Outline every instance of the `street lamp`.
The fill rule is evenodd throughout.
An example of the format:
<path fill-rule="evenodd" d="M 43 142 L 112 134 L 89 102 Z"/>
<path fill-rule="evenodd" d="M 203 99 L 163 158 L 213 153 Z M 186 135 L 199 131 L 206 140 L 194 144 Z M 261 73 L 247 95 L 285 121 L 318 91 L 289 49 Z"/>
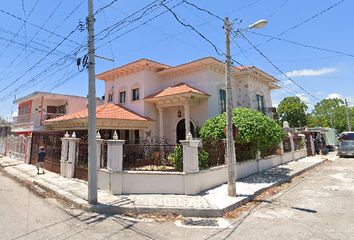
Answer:
<path fill-rule="evenodd" d="M 227 129 L 227 154 L 228 176 L 228 195 L 232 197 L 236 196 L 236 162 L 235 151 L 233 142 L 232 107 L 232 98 L 231 77 L 231 62 L 230 47 L 230 43 L 236 38 L 244 31 L 248 29 L 258 28 L 258 29 L 262 28 L 267 24 L 267 20 L 260 20 L 252 24 L 246 28 L 242 30 L 230 41 L 230 25 L 228 17 L 226 17 L 224 23 L 225 32 L 226 48 L 226 70 L 225 74 L 226 88 L 226 109 L 227 123 L 226 121 Z"/>

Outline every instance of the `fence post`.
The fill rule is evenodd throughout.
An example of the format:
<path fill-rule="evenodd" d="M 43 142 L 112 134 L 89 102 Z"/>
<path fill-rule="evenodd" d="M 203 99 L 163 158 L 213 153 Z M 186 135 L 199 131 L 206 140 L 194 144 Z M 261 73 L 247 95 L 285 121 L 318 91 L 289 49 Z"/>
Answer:
<path fill-rule="evenodd" d="M 185 194 L 196 194 L 200 192 L 200 185 L 198 176 L 195 174 L 199 172 L 198 146 L 199 147 L 201 147 L 201 140 L 199 139 L 192 139 L 192 137 L 190 133 L 187 136 L 187 140 L 184 140 L 180 141 L 183 147 L 183 172 L 186 174 L 184 178 L 185 180 Z"/>
<path fill-rule="evenodd" d="M 67 175 L 68 178 L 73 178 L 74 176 L 75 167 L 76 157 L 76 144 L 80 139 L 81 138 L 76 138 L 76 135 L 74 131 L 71 137 L 72 138 L 68 138 L 69 144 L 69 151 L 68 160 Z"/>
<path fill-rule="evenodd" d="M 125 142 L 125 140 L 118 140 L 118 136 L 116 132 L 114 132 L 113 140 L 107 140 L 107 166 L 107 170 L 112 171 L 122 171 L 123 169 L 123 146 Z"/>
<path fill-rule="evenodd" d="M 259 164 L 261 157 L 261 152 L 259 151 L 258 150 L 256 155 L 257 167 L 257 171 L 260 172 L 262 171 Z"/>
<path fill-rule="evenodd" d="M 281 165 L 283 165 L 283 161 L 284 149 L 284 145 L 282 140 L 281 143 L 280 142 L 279 147 L 281 151 L 281 157 L 280 155 L 281 161 Z"/>
<path fill-rule="evenodd" d="M 67 176 L 66 169 L 67 169 L 68 161 L 68 152 L 69 136 L 68 132 L 66 132 L 63 138 L 60 138 L 62 142 L 61 156 L 60 165 L 60 175 L 63 176 Z"/>
<path fill-rule="evenodd" d="M 311 134 L 310 138 L 310 142 L 311 146 L 312 156 L 316 155 L 315 154 L 315 149 L 314 140 Z"/>
<path fill-rule="evenodd" d="M 28 137 L 27 135 L 26 148 L 26 152 L 25 163 L 29 164 L 30 163 L 31 155 L 31 150 L 32 136 L 32 132 Z"/>
<path fill-rule="evenodd" d="M 101 136 L 98 130 L 96 135 L 97 145 L 97 169 L 100 169 L 101 167 L 101 147 L 104 140 L 101 139 Z"/>

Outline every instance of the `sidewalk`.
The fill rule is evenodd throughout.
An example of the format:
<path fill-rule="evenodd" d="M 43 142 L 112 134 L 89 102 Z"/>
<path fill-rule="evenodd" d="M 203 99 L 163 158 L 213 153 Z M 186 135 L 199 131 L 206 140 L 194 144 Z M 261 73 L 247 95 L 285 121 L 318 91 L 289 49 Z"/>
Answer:
<path fill-rule="evenodd" d="M 87 182 L 76 179 L 69 179 L 59 176 L 58 174 L 46 171 L 45 175 L 38 175 L 34 165 L 26 164 L 21 161 L 5 157 L 0 157 L 0 165 L 3 171 L 16 178 L 22 181 L 30 181 L 42 188 L 54 194 L 77 207 L 86 211 L 104 213 L 121 214 L 130 212 L 139 214 L 156 212 L 163 213 L 176 213 L 181 214 L 185 217 L 221 217 L 225 212 L 230 211 L 252 200 L 257 196 L 268 189 L 277 186 L 306 171 L 313 168 L 328 159 L 333 161 L 338 158 L 332 151 L 328 156 L 320 156 L 308 157 L 279 166 L 264 171 L 236 181 L 237 197 L 231 197 L 227 196 L 227 183 L 200 194 L 192 196 L 167 194 L 140 194 L 118 195 L 111 195 L 107 192 L 102 190 L 98 190 L 98 204 L 93 205 L 87 204 L 88 190 Z"/>

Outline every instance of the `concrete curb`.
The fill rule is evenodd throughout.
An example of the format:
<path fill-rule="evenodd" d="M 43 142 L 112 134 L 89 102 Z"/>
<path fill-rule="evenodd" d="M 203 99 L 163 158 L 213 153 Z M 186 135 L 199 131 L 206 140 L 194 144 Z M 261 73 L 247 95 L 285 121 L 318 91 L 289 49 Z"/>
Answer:
<path fill-rule="evenodd" d="M 10 163 L 0 164 L 3 169 L 3 171 L 20 181 L 30 181 L 38 187 L 55 195 L 59 198 L 74 206 L 79 209 L 89 212 L 93 212 L 105 214 L 116 214 L 133 213 L 137 214 L 154 213 L 174 213 L 183 215 L 185 217 L 222 217 L 225 213 L 236 209 L 249 202 L 254 200 L 255 198 L 271 188 L 279 186 L 284 183 L 289 181 L 293 178 L 302 174 L 318 166 L 327 160 L 334 161 L 340 157 L 336 156 L 329 159 L 324 159 L 314 164 L 276 182 L 253 193 L 252 195 L 241 198 L 236 202 L 223 208 L 204 208 L 204 209 L 192 207 L 188 208 L 177 207 L 143 206 L 142 207 L 136 206 L 115 206 L 99 203 L 95 205 L 90 205 L 83 199 L 71 193 L 64 190 L 57 186 L 47 182 L 43 179 L 36 179 L 18 169 L 14 170 L 22 174 L 16 174 L 11 167 L 19 164 L 8 165 Z"/>

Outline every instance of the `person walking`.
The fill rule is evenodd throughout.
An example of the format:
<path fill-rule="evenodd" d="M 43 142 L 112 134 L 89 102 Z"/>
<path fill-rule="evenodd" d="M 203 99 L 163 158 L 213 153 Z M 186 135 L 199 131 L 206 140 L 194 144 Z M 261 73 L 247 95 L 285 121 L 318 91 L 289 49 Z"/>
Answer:
<path fill-rule="evenodd" d="M 46 154 L 45 150 L 44 152 L 44 147 L 42 146 L 41 145 L 40 150 L 38 153 L 38 157 L 36 165 L 37 171 L 38 176 L 40 174 L 39 172 L 39 168 L 43 169 L 42 170 L 42 174 L 46 173 L 44 171 L 44 161 Z"/>

